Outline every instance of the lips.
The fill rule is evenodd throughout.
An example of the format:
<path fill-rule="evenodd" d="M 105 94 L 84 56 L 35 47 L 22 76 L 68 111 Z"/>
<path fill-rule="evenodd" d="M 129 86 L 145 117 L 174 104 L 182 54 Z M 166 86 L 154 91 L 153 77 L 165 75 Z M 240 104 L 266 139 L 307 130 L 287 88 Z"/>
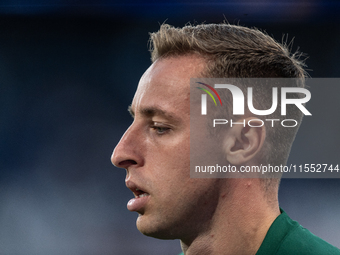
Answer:
<path fill-rule="evenodd" d="M 145 191 L 141 188 L 135 184 L 129 181 L 127 181 L 126 184 L 127 187 L 132 191 L 135 196 L 135 198 L 131 199 L 127 204 L 127 209 L 130 211 L 135 211 L 141 213 L 144 211 L 144 208 L 148 201 L 150 197 L 150 194 Z"/>

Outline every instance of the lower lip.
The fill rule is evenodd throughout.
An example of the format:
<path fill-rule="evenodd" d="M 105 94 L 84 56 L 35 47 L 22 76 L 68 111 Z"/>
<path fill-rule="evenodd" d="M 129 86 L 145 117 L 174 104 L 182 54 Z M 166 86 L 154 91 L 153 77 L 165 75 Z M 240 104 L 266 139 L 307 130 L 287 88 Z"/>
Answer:
<path fill-rule="evenodd" d="M 142 209 L 146 204 L 149 198 L 149 194 L 148 196 L 139 197 L 131 199 L 127 204 L 127 209 L 130 211 L 138 211 Z"/>

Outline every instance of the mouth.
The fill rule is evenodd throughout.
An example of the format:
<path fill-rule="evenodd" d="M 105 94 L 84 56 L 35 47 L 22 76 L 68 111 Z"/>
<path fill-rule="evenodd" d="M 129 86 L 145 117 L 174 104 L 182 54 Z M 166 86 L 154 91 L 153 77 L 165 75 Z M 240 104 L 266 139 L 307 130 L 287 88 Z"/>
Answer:
<path fill-rule="evenodd" d="M 150 197 L 150 194 L 139 187 L 133 183 L 127 182 L 127 186 L 133 193 L 135 197 L 136 198 L 132 198 L 127 204 L 127 209 L 130 211 L 135 211 L 141 214 L 143 214 L 148 201 L 149 201 Z"/>
<path fill-rule="evenodd" d="M 135 195 L 135 198 L 140 198 L 145 197 L 151 195 L 147 193 L 140 189 L 137 188 L 133 190 L 133 194 Z"/>

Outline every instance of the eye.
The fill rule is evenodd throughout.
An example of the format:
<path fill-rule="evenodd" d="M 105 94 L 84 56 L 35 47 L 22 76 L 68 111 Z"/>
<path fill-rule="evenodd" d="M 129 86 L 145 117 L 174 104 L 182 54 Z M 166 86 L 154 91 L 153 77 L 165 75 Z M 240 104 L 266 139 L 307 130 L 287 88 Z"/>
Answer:
<path fill-rule="evenodd" d="M 170 130 L 170 128 L 165 126 L 157 125 L 157 123 L 156 123 L 150 127 L 155 131 L 155 133 L 158 135 L 163 135 L 169 132 Z"/>

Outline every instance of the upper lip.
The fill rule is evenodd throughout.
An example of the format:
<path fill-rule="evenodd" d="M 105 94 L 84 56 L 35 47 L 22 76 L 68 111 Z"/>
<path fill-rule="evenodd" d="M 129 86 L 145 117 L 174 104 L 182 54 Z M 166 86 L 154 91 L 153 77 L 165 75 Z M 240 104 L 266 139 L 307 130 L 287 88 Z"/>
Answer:
<path fill-rule="evenodd" d="M 144 193 L 148 193 L 149 194 L 144 188 L 140 186 L 129 180 L 127 180 L 126 183 L 127 188 L 128 188 L 132 191 L 135 196 L 136 197 L 137 197 L 142 194 Z"/>

